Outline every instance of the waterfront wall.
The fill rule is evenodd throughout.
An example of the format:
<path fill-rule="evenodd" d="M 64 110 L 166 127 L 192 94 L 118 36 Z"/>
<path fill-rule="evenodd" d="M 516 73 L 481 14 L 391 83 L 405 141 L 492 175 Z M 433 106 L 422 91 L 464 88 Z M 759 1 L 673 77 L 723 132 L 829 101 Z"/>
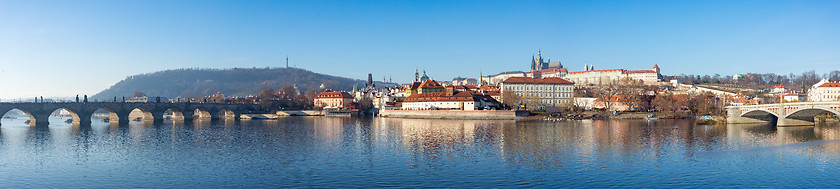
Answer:
<path fill-rule="evenodd" d="M 322 111 L 307 110 L 305 111 L 278 111 L 276 114 L 279 116 L 320 116 L 324 115 Z"/>
<path fill-rule="evenodd" d="M 325 114 L 321 111 L 314 111 L 310 110 L 308 111 L 278 111 L 274 114 L 242 114 L 241 118 L 246 119 L 277 119 L 281 117 L 292 116 L 322 116 Z"/>
<path fill-rule="evenodd" d="M 379 116 L 383 117 L 404 118 L 435 119 L 468 119 L 491 120 L 505 120 L 516 119 L 516 117 L 521 117 L 528 116 L 529 112 L 525 111 L 503 110 L 426 110 L 381 110 Z"/>

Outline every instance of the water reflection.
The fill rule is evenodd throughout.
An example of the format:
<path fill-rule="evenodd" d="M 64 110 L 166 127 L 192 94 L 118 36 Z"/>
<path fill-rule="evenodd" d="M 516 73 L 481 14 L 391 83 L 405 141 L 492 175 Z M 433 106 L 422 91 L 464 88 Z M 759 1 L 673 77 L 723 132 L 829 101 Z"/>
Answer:
<path fill-rule="evenodd" d="M 818 168 L 831 165 L 827 159 L 840 159 L 840 127 L 836 124 L 819 125 L 814 127 L 777 127 L 770 125 L 696 125 L 690 120 L 593 120 L 552 122 L 532 121 L 397 119 L 383 118 L 365 119 L 334 117 L 288 117 L 275 120 L 197 120 L 191 123 L 172 121 L 156 124 L 148 122 L 134 122 L 121 126 L 110 123 L 97 123 L 88 127 L 61 125 L 39 128 L 4 122 L 0 129 L 0 166 L 0 171 L 18 173 L 16 177 L 0 178 L 0 186 L 19 187 L 8 179 L 23 179 L 64 178 L 42 184 L 55 187 L 89 186 L 82 183 L 83 178 L 97 178 L 87 182 L 111 183 L 118 181 L 134 187 L 179 186 L 321 186 L 476 186 L 488 181 L 498 187 L 549 186 L 582 187 L 597 183 L 620 183 L 612 186 L 633 186 L 634 182 L 649 181 L 652 175 L 658 178 L 670 178 L 691 183 L 695 173 L 680 169 L 686 166 L 709 166 L 693 168 L 713 171 L 730 170 L 744 162 L 774 166 L 784 162 L 772 157 L 782 154 L 788 157 L 811 159 L 820 163 Z M 172 180 L 154 182 L 139 182 L 160 177 L 162 174 Z M 196 175 L 207 177 L 211 181 L 196 182 Z M 758 156 L 745 161 L 735 157 Z M 831 176 L 835 172 L 822 172 Z"/>

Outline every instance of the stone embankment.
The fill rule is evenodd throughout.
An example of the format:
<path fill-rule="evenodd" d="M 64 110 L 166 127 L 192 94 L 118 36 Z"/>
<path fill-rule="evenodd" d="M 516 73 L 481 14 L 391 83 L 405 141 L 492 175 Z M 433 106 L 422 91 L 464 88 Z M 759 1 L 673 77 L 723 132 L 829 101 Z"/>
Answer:
<path fill-rule="evenodd" d="M 511 120 L 528 116 L 529 112 L 525 111 L 503 110 L 382 110 L 378 115 L 382 117 L 401 118 L 430 119 L 458 119 L 481 120 Z"/>
<path fill-rule="evenodd" d="M 305 111 L 278 111 L 277 113 L 273 114 L 242 114 L 241 118 L 244 119 L 277 119 L 281 117 L 294 116 L 322 116 L 324 115 L 322 111 L 307 110 Z"/>

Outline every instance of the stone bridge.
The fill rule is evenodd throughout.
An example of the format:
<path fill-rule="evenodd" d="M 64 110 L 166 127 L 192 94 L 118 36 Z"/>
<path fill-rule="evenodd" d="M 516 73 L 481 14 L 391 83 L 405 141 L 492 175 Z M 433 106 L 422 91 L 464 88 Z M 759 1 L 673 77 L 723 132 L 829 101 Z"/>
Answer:
<path fill-rule="evenodd" d="M 798 102 L 796 103 L 788 103 L 770 104 L 756 105 L 730 106 L 726 107 L 727 113 L 727 122 L 736 124 L 743 123 L 770 123 L 775 122 L 777 126 L 791 126 L 814 125 L 815 121 L 815 116 L 825 114 L 832 114 L 840 116 L 840 102 Z"/>
<path fill-rule="evenodd" d="M 0 116 L 4 116 L 10 110 L 17 109 L 22 111 L 29 116 L 30 124 L 37 127 L 48 126 L 50 115 L 57 110 L 62 109 L 70 112 L 74 124 L 84 125 L 90 125 L 92 116 L 94 112 L 101 109 L 109 113 L 111 121 L 118 121 L 120 125 L 126 125 L 129 121 L 129 114 L 135 109 L 140 110 L 143 114 L 143 120 L 152 120 L 156 123 L 164 122 L 164 112 L 171 111 L 173 119 L 182 119 L 186 122 L 190 122 L 196 117 L 204 117 L 208 116 L 212 119 L 228 119 L 226 118 L 238 119 L 243 112 L 250 110 L 254 110 L 256 105 L 248 104 L 210 103 L 167 102 L 157 103 L 153 102 L 147 103 L 115 102 L 65 102 L 63 103 L 0 103 Z"/>

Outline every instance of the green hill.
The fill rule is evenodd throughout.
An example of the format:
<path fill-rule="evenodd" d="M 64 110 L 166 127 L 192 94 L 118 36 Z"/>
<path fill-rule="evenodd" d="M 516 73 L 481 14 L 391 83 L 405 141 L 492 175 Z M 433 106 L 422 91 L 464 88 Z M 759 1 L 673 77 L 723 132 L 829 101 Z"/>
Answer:
<path fill-rule="evenodd" d="M 182 69 L 161 71 L 152 73 L 130 76 L 105 90 L 93 96 L 92 99 L 109 100 L 115 97 L 132 97 L 135 91 L 143 92 L 148 96 L 158 96 L 172 98 L 191 96 L 202 96 L 214 94 L 220 92 L 229 96 L 238 96 L 257 95 L 262 90 L 267 88 L 278 89 L 282 87 L 296 84 L 300 92 L 309 89 L 318 90 L 322 83 L 326 89 L 339 90 L 352 90 L 354 84 L 362 85 L 364 81 L 321 74 L 298 68 L 235 68 L 231 69 Z"/>

